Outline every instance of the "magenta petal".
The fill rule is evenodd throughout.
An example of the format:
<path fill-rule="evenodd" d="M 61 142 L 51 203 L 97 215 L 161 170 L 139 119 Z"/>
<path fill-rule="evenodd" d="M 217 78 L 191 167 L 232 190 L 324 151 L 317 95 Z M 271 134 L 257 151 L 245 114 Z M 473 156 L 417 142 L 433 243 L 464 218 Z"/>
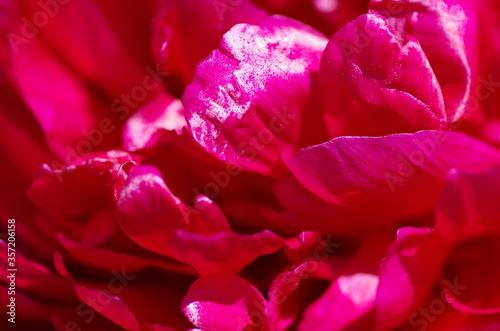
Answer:
<path fill-rule="evenodd" d="M 278 16 L 274 16 L 265 20 L 260 26 L 250 25 L 237 25 L 227 32 L 218 48 L 206 59 L 199 64 L 193 83 L 187 88 L 183 98 L 187 118 L 195 139 L 208 151 L 214 154 L 221 160 L 234 163 L 247 170 L 268 174 L 275 170 L 283 148 L 288 145 L 293 145 L 299 140 L 300 112 L 307 102 L 310 86 L 309 72 L 318 69 L 320 57 L 326 43 L 325 37 L 307 26 L 288 18 Z"/>
<path fill-rule="evenodd" d="M 206 234 L 206 235 L 190 233 L 185 231 L 177 231 L 173 240 L 173 257 L 180 261 L 185 262 L 193 266 L 203 275 L 215 273 L 237 273 L 243 268 L 258 257 L 262 255 L 273 253 L 285 246 L 285 240 L 269 231 L 265 230 L 263 232 L 251 235 L 241 235 L 233 232 L 225 231 L 213 234 Z"/>
<path fill-rule="evenodd" d="M 169 255 L 171 252 L 171 243 L 173 232 L 177 229 L 183 229 L 187 227 L 186 216 L 187 210 L 181 201 L 170 192 L 158 170 L 151 166 L 138 166 L 131 172 L 122 188 L 117 204 L 118 221 L 124 232 L 130 236 L 134 241 L 145 248 L 158 253 Z"/>
<path fill-rule="evenodd" d="M 124 129 L 124 149 L 130 151 L 134 151 L 145 148 L 152 147 L 156 147 L 162 143 L 162 133 L 167 134 L 170 130 L 180 135 L 183 127 L 187 126 L 184 116 L 184 111 L 181 101 L 170 96 L 164 93 L 160 95 L 153 100 L 128 119 Z"/>
<path fill-rule="evenodd" d="M 355 325 L 358 329 L 368 330 L 373 327 L 369 318 L 361 324 L 361 319 L 366 316 L 374 307 L 378 278 L 376 275 L 360 273 L 346 276 L 341 276 L 332 283 L 332 284 L 320 298 L 308 307 L 300 324 L 297 330 L 311 331 L 316 330 L 320 331 L 324 330 L 335 331 L 345 330 L 350 326 Z"/>
<path fill-rule="evenodd" d="M 376 316 L 377 330 L 391 330 L 411 317 L 411 313 L 422 305 L 439 279 L 448 253 L 451 245 L 432 230 L 423 228 L 400 228 L 398 232 L 398 238 L 393 248 L 385 259 L 381 261 L 376 302 Z"/>
<path fill-rule="evenodd" d="M 88 305 L 96 311 L 103 315 L 110 320 L 127 330 L 136 330 L 139 328 L 137 320 L 131 310 L 123 303 L 121 299 L 116 296 L 113 296 L 103 291 L 95 289 L 89 289 L 79 285 L 75 285 L 75 290 L 80 300 Z"/>
<path fill-rule="evenodd" d="M 462 117 L 477 118 L 482 115 L 474 109 L 469 109 L 476 100 L 470 100 L 477 84 L 474 80 L 479 75 L 478 70 L 479 65 L 478 52 L 479 39 L 478 30 L 478 2 L 474 1 L 438 0 L 431 0 L 423 2 L 401 2 L 377 0 L 372 0 L 370 6 L 373 12 L 378 12 L 388 17 L 390 24 L 397 35 L 409 34 L 416 38 L 420 43 L 441 86 L 448 119 L 450 123 L 456 122 Z"/>
<path fill-rule="evenodd" d="M 446 116 L 440 87 L 427 59 L 417 40 L 409 36 L 396 36 L 384 17 L 374 14 L 361 16 L 347 25 L 334 35 L 326 48 L 322 59 L 320 73 L 324 103 L 328 107 L 326 111 L 331 117 L 330 130 L 333 135 L 380 135 L 428 129 L 444 129 L 446 125 Z"/>
<path fill-rule="evenodd" d="M 181 309 L 192 323 L 197 327 L 203 330 L 210 331 L 228 331 L 243 330 L 247 327 L 260 327 L 264 322 L 264 315 L 266 304 L 265 299 L 259 291 L 246 281 L 234 275 L 220 274 L 214 275 L 204 276 L 193 283 L 181 304 Z"/>
<path fill-rule="evenodd" d="M 400 212 L 402 216 L 414 216 L 429 212 L 433 208 L 444 185 L 449 169 L 454 168 L 475 172 L 479 172 L 500 164 L 500 151 L 461 133 L 433 131 L 423 131 L 413 134 L 399 134 L 382 137 L 339 137 L 325 143 L 300 150 L 289 159 L 285 159 L 286 164 L 298 180 L 313 193 L 331 203 L 349 208 L 356 207 L 366 212 L 372 209 L 378 213 L 389 213 Z M 360 211 L 353 208 L 354 213 L 359 215 Z"/>

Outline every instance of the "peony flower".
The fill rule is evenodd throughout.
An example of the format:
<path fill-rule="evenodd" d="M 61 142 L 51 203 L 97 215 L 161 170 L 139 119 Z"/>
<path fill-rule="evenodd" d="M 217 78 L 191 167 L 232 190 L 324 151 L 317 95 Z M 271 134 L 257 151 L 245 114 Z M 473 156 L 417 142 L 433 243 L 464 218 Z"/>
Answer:
<path fill-rule="evenodd" d="M 0 43 L 0 115 L 2 172 L 0 219 L 2 330 L 274 330 L 380 331 L 405 330 L 498 330 L 500 323 L 498 276 L 498 199 L 500 195 L 499 64 L 498 5 L 491 1 L 443 0 L 302 1 L 194 0 L 108 1 L 64 0 L 0 1 L 0 27 L 4 36 Z"/>

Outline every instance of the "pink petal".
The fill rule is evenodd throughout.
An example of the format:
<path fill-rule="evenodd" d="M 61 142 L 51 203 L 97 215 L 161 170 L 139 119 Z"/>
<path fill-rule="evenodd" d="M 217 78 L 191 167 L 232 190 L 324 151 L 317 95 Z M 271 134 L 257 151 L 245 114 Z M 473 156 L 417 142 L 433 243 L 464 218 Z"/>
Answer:
<path fill-rule="evenodd" d="M 260 327 L 264 322 L 264 314 L 266 303 L 261 293 L 250 284 L 244 280 L 236 276 L 224 274 L 213 275 L 205 276 L 195 281 L 189 290 L 181 305 L 182 310 L 190 321 L 198 328 L 209 331 L 213 330 L 222 331 L 243 330 L 247 327 Z"/>
<path fill-rule="evenodd" d="M 300 23 L 283 17 L 276 16 L 266 19 L 260 26 L 250 25 L 237 25 L 225 34 L 219 48 L 198 66 L 194 82 L 187 88 L 183 98 L 187 118 L 195 138 L 205 149 L 224 161 L 233 163 L 247 170 L 268 174 L 277 171 L 279 156 L 285 146 L 294 144 L 298 141 L 300 125 L 300 113 L 308 98 L 310 85 L 309 75 L 312 70 L 317 70 L 320 57 L 326 41 L 319 33 Z"/>
<path fill-rule="evenodd" d="M 373 327 L 373 323 L 369 317 L 368 314 L 374 307 L 378 279 L 377 275 L 359 273 L 347 276 L 341 276 L 333 282 L 323 295 L 306 309 L 304 316 L 298 327 L 298 330 L 329 330 L 333 331 L 340 330 L 345 330 L 349 327 L 355 326 L 359 329 L 368 330 Z"/>
<path fill-rule="evenodd" d="M 151 166 L 137 166 L 128 177 L 122 188 L 117 204 L 117 209 L 118 221 L 124 232 L 128 235 L 137 243 L 143 247 L 155 252 L 168 255 L 171 255 L 171 247 L 172 235 L 175 230 L 186 228 L 187 224 L 186 217 L 187 213 L 187 209 L 180 200 L 171 193 L 165 183 L 159 171 L 155 168 Z"/>
<path fill-rule="evenodd" d="M 397 215 L 407 217 L 423 215 L 432 210 L 444 185 L 448 171 L 453 168 L 475 172 L 479 172 L 500 164 L 500 151 L 460 133 L 432 131 L 423 131 L 413 134 L 400 134 L 377 138 L 357 137 L 339 137 L 325 143 L 300 150 L 291 159 L 285 159 L 286 164 L 298 180 L 313 193 L 336 206 L 348 208 L 354 216 L 371 211 L 373 216 L 384 215 L 388 217 Z"/>
<path fill-rule="evenodd" d="M 332 136 L 347 135 L 380 135 L 428 129 L 445 129 L 447 121 L 439 84 L 422 49 L 415 38 L 405 35 L 395 35 L 384 17 L 376 14 L 369 14 L 360 17 L 348 24 L 333 36 L 325 50 L 321 63 L 320 74 L 321 84 L 326 110 L 331 118 L 329 128 Z M 412 79 L 419 76 L 419 80 Z"/>
<path fill-rule="evenodd" d="M 458 121 L 462 116 L 477 119 L 482 115 L 474 109 L 470 109 L 472 93 L 478 83 L 474 80 L 478 75 L 478 66 L 479 62 L 478 55 L 478 2 L 448 0 L 444 1 L 434 0 L 419 3 L 403 2 L 396 4 L 391 1 L 372 0 L 370 6 L 373 12 L 378 12 L 388 17 L 396 35 L 410 34 L 418 40 L 429 61 L 442 89 L 447 114 L 450 124 Z"/>
<path fill-rule="evenodd" d="M 187 126 L 184 116 L 184 110 L 180 101 L 164 93 L 160 95 L 140 109 L 139 111 L 129 118 L 124 128 L 124 149 L 130 151 L 136 151 L 144 148 L 161 146 L 168 132 L 174 132 L 178 134 L 182 134 L 182 128 Z"/>
<path fill-rule="evenodd" d="M 265 230 L 263 232 L 251 235 L 242 235 L 227 231 L 220 232 L 206 235 L 189 233 L 184 231 L 177 231 L 173 241 L 173 257 L 180 261 L 187 263 L 193 266 L 203 275 L 215 273 L 237 273 L 251 262 L 260 256 L 273 253 L 282 248 L 285 244 L 285 240 L 269 231 Z"/>

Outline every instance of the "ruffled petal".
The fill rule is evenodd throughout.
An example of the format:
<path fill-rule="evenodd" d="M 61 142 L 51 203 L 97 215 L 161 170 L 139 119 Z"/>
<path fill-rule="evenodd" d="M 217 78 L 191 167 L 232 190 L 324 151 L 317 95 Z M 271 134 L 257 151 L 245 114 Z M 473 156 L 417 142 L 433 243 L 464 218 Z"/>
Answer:
<path fill-rule="evenodd" d="M 478 100 L 471 100 L 475 88 L 481 81 L 477 81 L 479 63 L 478 52 L 479 41 L 478 26 L 479 2 L 448 0 L 433 0 L 421 2 L 406 1 L 402 2 L 377 0 L 371 0 L 370 7 L 373 12 L 377 12 L 387 17 L 396 35 L 401 36 L 407 34 L 411 35 L 418 40 L 429 61 L 442 89 L 447 116 L 450 123 L 454 123 L 463 117 L 476 120 L 481 117 L 480 111 L 474 108 L 472 104 Z"/>
<path fill-rule="evenodd" d="M 382 135 L 394 133 L 410 132 L 426 129 L 445 129 L 447 122 L 440 86 L 424 53 L 416 39 L 406 35 L 395 35 L 384 16 L 374 14 L 362 15 L 347 25 L 334 35 L 327 46 L 321 62 L 320 76 L 324 102 L 330 132 L 333 136 L 346 135 Z M 420 77 L 416 81 L 413 77 Z"/>
<path fill-rule="evenodd" d="M 259 26 L 251 25 L 235 25 L 224 37 L 217 50 L 199 64 L 194 81 L 186 90 L 183 99 L 187 118 L 194 137 L 205 149 L 224 161 L 236 164 L 244 169 L 267 174 L 277 171 L 279 156 L 284 147 L 297 143 L 299 136 L 301 109 L 305 106 L 309 94 L 310 82 L 309 75 L 312 70 L 317 70 L 320 57 L 326 43 L 325 38 L 309 27 L 293 20 L 283 17 L 275 16 L 267 19 Z"/>

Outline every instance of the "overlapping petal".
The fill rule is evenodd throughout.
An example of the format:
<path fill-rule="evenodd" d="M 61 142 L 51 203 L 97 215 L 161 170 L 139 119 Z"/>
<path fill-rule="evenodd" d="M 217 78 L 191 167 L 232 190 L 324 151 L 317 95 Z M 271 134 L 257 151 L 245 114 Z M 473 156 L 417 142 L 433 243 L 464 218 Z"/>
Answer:
<path fill-rule="evenodd" d="M 476 121 L 482 117 L 480 110 L 471 107 L 475 101 L 470 98 L 475 97 L 473 93 L 480 82 L 478 50 L 479 43 L 478 26 L 480 2 L 449 0 L 431 0 L 418 2 L 412 1 L 397 1 L 371 0 L 370 7 L 373 12 L 377 12 L 387 17 L 396 35 L 402 36 L 408 34 L 416 38 L 419 42 L 438 80 L 442 90 L 447 117 L 450 123 L 456 122 L 462 118 L 471 119 Z"/>
<path fill-rule="evenodd" d="M 260 26 L 250 25 L 236 25 L 226 34 L 218 48 L 198 66 L 194 81 L 186 90 L 182 100 L 186 110 L 186 115 L 194 137 L 205 149 L 224 161 L 236 164 L 244 169 L 266 174 L 278 172 L 280 152 L 287 146 L 296 144 L 299 137 L 301 110 L 306 104 L 309 94 L 310 82 L 309 75 L 311 71 L 318 69 L 319 60 L 326 43 L 325 38 L 309 27 L 286 17 L 274 16 L 264 20 Z"/>
<path fill-rule="evenodd" d="M 438 81 L 418 41 L 413 37 L 406 35 L 397 35 L 383 16 L 376 14 L 367 14 L 359 17 L 336 33 L 330 41 L 323 55 L 320 71 L 320 79 L 329 130 L 333 136 L 346 135 L 381 135 L 395 133 L 410 132 L 426 129 L 444 129 L 447 125 L 447 118 Z"/>
<path fill-rule="evenodd" d="M 326 143 L 302 149 L 285 161 L 292 172 L 299 181 L 312 192 L 334 205 L 348 207 L 351 213 L 359 213 L 356 209 L 369 210 L 376 216 L 381 213 L 390 218 L 395 215 L 407 217 L 422 215 L 431 211 L 444 187 L 448 171 L 453 168 L 475 172 L 481 172 L 500 164 L 500 152 L 492 147 L 460 133 L 433 131 L 422 131 L 412 134 L 399 134 L 382 137 L 338 137 Z"/>

